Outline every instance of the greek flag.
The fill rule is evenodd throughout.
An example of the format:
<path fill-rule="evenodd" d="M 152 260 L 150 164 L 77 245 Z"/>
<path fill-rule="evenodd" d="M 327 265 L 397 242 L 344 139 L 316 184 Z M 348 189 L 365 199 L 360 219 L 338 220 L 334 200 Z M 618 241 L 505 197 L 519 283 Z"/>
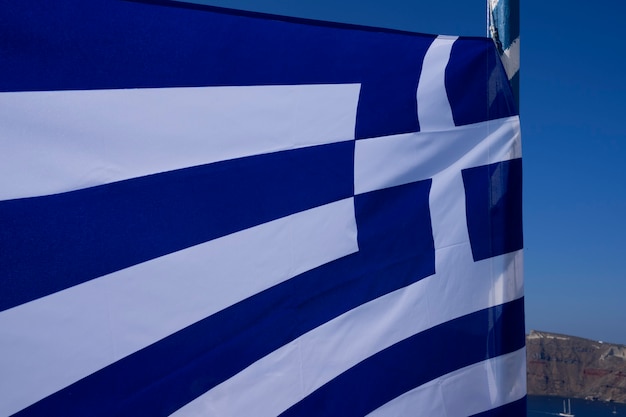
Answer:
<path fill-rule="evenodd" d="M 526 391 L 523 299 L 520 126 L 507 77 L 491 39 L 437 36 L 273 16 L 167 1 L 61 0 L 51 2 L 0 0 L 0 397 L 0 416 L 404 416 L 524 416 Z"/>

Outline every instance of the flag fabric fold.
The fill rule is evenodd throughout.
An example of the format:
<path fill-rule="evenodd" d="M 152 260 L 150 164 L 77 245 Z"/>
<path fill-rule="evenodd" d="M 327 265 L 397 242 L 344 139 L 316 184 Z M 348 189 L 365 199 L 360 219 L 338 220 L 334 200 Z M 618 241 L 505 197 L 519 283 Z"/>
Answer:
<path fill-rule="evenodd" d="M 525 370 L 521 188 L 522 175 L 519 119 L 504 67 L 489 39 L 438 36 L 274 16 L 166 1 L 64 0 L 48 4 L 1 0 L 0 40 L 0 415 L 30 416 L 166 416 L 357 416 L 368 415 L 525 416 Z"/>

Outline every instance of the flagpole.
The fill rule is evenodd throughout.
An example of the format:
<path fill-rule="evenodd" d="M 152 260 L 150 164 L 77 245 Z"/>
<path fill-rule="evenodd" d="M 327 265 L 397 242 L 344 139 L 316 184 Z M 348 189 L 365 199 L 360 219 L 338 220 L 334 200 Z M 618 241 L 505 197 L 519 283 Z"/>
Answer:
<path fill-rule="evenodd" d="M 512 86 L 514 96 L 519 109 L 520 45 L 520 0 L 487 0 L 487 26 L 488 34 L 494 41 L 496 45 L 508 77 Z"/>

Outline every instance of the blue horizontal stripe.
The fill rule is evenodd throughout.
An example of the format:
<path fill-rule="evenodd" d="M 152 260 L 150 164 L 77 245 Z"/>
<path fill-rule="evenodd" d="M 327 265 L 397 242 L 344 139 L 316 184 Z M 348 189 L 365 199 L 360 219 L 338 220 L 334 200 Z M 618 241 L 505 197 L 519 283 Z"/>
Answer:
<path fill-rule="evenodd" d="M 469 365 L 502 355 L 516 351 L 525 345 L 523 298 L 509 303 L 479 311 L 445 323 L 415 335 L 384 350 L 360 363 L 329 382 L 286 411 L 280 416 L 340 416 L 345 417 L 365 415 L 404 393 L 436 378 Z"/>
<path fill-rule="evenodd" d="M 525 396 L 518 400 L 490 410 L 471 416 L 472 417 L 527 417 L 527 397 Z"/>
<path fill-rule="evenodd" d="M 445 82 L 454 121 L 457 126 L 470 124 L 512 116 L 518 113 L 508 79 L 492 40 L 485 44 L 484 39 L 462 39 L 453 45 L 449 62 L 445 74 Z"/>
<path fill-rule="evenodd" d="M 48 397 L 17 414 L 21 416 L 59 415 L 70 416 L 107 416 L 168 415 L 266 355 L 329 320 L 355 307 L 387 293 L 410 284 L 434 273 L 434 250 L 428 202 L 431 180 L 355 196 L 355 207 L 359 232 L 359 252 L 322 266 L 254 296 L 201 321 L 78 382 Z"/>
<path fill-rule="evenodd" d="M 275 219 L 352 196 L 354 191 L 353 168 L 354 141 L 339 143 L 237 159 L 137 178 L 76 191 L 47 196 L 0 201 L 0 289 L 0 311 L 127 267 Z"/>
<path fill-rule="evenodd" d="M 362 83 L 363 90 L 358 112 L 356 135 L 361 138 L 419 131 L 415 95 L 424 55 L 435 37 L 346 25 L 314 23 L 289 19 L 268 19 L 263 16 L 208 7 L 185 7 L 180 3 L 170 2 L 169 7 L 122 1 L 98 0 L 58 0 L 51 4 L 31 1 L 0 0 L 0 22 L 5 38 L 0 44 L 0 91 L 11 91 L 242 85 L 272 85 Z"/>

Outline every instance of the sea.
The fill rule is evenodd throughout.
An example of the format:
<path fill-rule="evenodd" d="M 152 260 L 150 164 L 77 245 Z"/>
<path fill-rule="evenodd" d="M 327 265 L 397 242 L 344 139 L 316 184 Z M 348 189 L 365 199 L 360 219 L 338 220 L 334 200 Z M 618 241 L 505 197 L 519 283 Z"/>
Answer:
<path fill-rule="evenodd" d="M 622 404 L 607 402 L 585 400 L 570 398 L 571 406 L 571 413 L 576 417 L 617 417 L 619 416 L 626 417 L 626 404 Z M 527 407 L 527 417 L 536 417 L 557 416 L 563 412 L 563 401 L 567 402 L 568 398 L 544 396 L 528 396 Z"/>

